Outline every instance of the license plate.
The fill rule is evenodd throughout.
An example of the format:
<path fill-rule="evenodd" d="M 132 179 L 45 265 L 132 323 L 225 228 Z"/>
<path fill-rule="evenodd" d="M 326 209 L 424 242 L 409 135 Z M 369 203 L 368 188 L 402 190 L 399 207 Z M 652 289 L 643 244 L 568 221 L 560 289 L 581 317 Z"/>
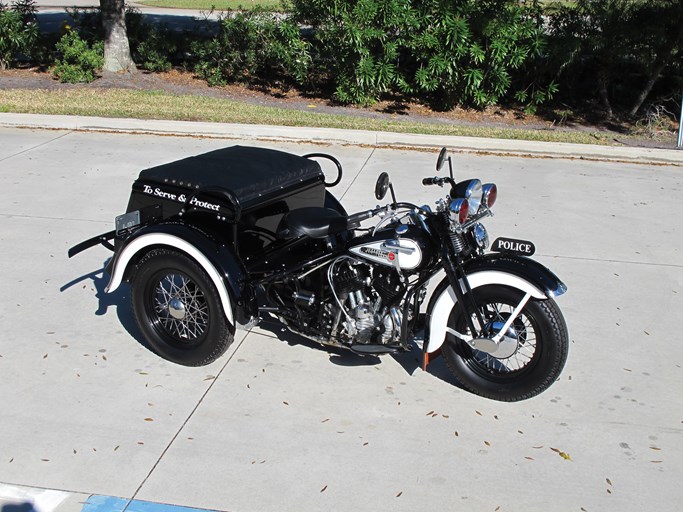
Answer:
<path fill-rule="evenodd" d="M 504 238 L 501 237 L 496 239 L 492 245 L 491 250 L 498 252 L 506 252 L 526 256 L 530 256 L 534 254 L 536 249 L 533 243 L 529 241 L 516 239 Z"/>
<path fill-rule="evenodd" d="M 122 215 L 117 216 L 115 219 L 115 223 L 117 234 L 120 234 L 131 229 L 140 225 L 140 211 L 136 210 Z"/>

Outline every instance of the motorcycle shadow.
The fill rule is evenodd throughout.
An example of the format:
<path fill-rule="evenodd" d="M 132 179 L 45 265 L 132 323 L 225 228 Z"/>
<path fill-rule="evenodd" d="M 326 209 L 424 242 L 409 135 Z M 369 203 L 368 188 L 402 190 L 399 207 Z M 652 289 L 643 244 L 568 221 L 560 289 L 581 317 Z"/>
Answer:
<path fill-rule="evenodd" d="M 315 350 L 326 352 L 329 356 L 329 361 L 335 365 L 345 367 L 376 366 L 382 363 L 382 356 L 358 354 L 344 348 L 320 344 L 303 336 L 290 331 L 276 320 L 264 319 L 259 324 L 259 328 L 291 346 L 302 346 Z M 400 365 L 407 374 L 412 376 L 422 369 L 422 351 L 415 343 L 411 343 L 408 351 L 388 355 Z M 447 367 L 444 358 L 440 357 L 430 363 L 427 369 L 427 373 L 457 388 L 464 389 Z"/>
<path fill-rule="evenodd" d="M 124 281 L 113 293 L 106 293 L 105 289 L 110 280 L 110 276 L 105 269 L 108 263 L 106 259 L 102 268 L 85 274 L 67 283 L 60 288 L 60 293 L 80 283 L 84 283 L 90 280 L 95 290 L 95 297 L 98 301 L 97 309 L 94 314 L 97 316 L 103 316 L 107 314 L 110 308 L 115 308 L 118 319 L 125 331 L 146 349 L 151 350 L 151 349 L 138 328 L 133 315 L 130 299 L 130 285 Z"/>

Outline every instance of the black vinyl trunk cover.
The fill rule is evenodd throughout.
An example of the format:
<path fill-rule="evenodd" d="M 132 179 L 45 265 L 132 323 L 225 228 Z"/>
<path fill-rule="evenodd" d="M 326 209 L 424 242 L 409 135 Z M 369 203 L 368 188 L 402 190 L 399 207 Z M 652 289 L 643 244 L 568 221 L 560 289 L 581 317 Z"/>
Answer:
<path fill-rule="evenodd" d="M 285 189 L 314 180 L 324 182 L 324 176 L 318 162 L 281 151 L 254 147 L 232 146 L 146 169 L 140 172 L 139 178 L 144 181 L 170 184 L 194 189 L 206 187 L 221 187 L 232 191 L 237 197 L 243 207 L 248 207 L 258 202 L 260 198 Z"/>

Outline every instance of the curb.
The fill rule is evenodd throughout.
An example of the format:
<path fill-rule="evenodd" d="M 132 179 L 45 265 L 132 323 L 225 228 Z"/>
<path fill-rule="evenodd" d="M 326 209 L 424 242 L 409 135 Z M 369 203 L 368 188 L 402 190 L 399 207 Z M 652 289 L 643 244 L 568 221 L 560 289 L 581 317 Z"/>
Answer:
<path fill-rule="evenodd" d="M 508 156 L 549 158 L 579 159 L 655 165 L 683 166 L 683 150 L 562 143 L 454 136 L 444 136 L 320 128 L 177 121 L 32 114 L 0 113 L 0 123 L 2 127 L 146 134 L 302 143 L 351 145 L 382 148 L 433 150 L 445 146 L 456 152 L 475 153 Z"/>

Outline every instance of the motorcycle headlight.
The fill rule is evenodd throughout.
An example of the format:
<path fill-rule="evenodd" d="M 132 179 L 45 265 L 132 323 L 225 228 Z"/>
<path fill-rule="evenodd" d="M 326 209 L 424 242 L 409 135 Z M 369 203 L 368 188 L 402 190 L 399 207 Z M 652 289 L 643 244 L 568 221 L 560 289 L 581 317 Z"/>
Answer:
<path fill-rule="evenodd" d="M 474 238 L 475 242 L 479 248 L 484 249 L 488 247 L 489 243 L 489 239 L 487 231 L 485 227 L 480 223 L 476 223 L 473 227 L 472 231 Z"/>
<path fill-rule="evenodd" d="M 467 200 L 469 205 L 469 210 L 473 215 L 477 212 L 481 204 L 483 191 L 482 190 L 482 182 L 478 179 L 470 179 L 458 183 L 454 189 L 455 197 L 463 198 Z"/>
<path fill-rule="evenodd" d="M 467 219 L 469 212 L 469 205 L 467 199 L 459 198 L 454 200 L 450 203 L 449 208 L 451 214 L 450 216 L 453 222 L 457 223 L 458 225 L 462 225 Z"/>
<path fill-rule="evenodd" d="M 482 186 L 482 204 L 486 206 L 487 208 L 491 208 L 496 201 L 497 197 L 497 186 L 492 183 L 488 183 Z"/>

